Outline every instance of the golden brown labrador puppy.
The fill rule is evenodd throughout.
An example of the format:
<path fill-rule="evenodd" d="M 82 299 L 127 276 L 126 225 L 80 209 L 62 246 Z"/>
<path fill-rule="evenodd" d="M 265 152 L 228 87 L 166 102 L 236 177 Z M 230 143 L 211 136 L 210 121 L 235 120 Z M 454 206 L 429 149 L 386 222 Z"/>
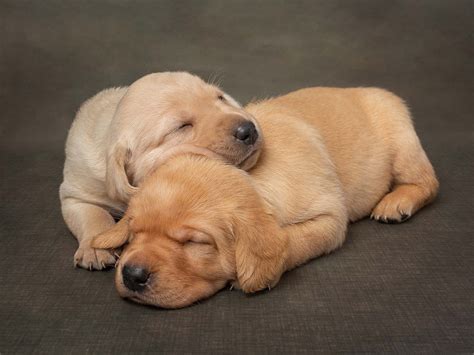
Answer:
<path fill-rule="evenodd" d="M 265 280 L 273 273 L 272 279 L 279 277 L 287 248 L 286 239 L 267 206 L 256 191 L 249 176 L 243 171 L 218 160 L 196 155 L 180 155 L 169 160 L 144 181 L 139 190 L 132 198 L 125 217 L 113 228 L 95 238 L 92 245 L 103 248 L 116 248 L 128 242 L 117 265 L 116 286 L 121 296 L 140 302 L 170 308 L 186 306 L 197 300 L 210 296 L 236 278 L 236 268 L 238 268 L 242 285 L 246 285 L 244 278 L 255 277 L 257 273 L 264 273 Z M 271 262 L 258 263 L 267 257 Z"/>
<path fill-rule="evenodd" d="M 319 255 L 332 251 L 343 244 L 347 223 L 371 214 L 375 219 L 385 222 L 402 222 L 435 197 L 438 187 L 437 179 L 415 133 L 406 107 L 398 97 L 381 89 L 347 89 L 313 88 L 300 90 L 281 97 L 250 105 L 246 109 L 255 116 L 263 131 L 264 141 L 257 165 L 247 173 L 213 159 L 184 156 L 172 158 L 146 181 L 137 195 L 133 197 L 125 218 L 110 230 L 96 237 L 92 246 L 100 248 L 117 248 L 128 242 L 117 268 L 116 284 L 121 295 L 140 302 L 166 307 L 181 307 L 214 293 L 231 280 L 248 293 L 275 286 L 283 272 Z"/>
<path fill-rule="evenodd" d="M 206 83 L 196 76 L 183 72 L 152 73 L 138 80 L 128 87 L 104 90 L 84 103 L 72 124 L 66 144 L 66 159 L 64 167 L 64 180 L 60 188 L 60 196 L 63 216 L 69 228 L 80 243 L 74 257 L 75 265 L 89 269 L 102 269 L 108 264 L 114 264 L 115 258 L 107 251 L 93 249 L 90 245 L 91 238 L 114 225 L 113 216 L 121 216 L 125 210 L 129 199 L 142 179 L 168 157 L 179 152 L 200 152 L 204 154 L 212 153 L 220 156 L 230 163 L 247 170 L 256 162 L 260 145 L 259 128 L 252 116 L 248 113 L 233 99 L 216 86 Z"/>

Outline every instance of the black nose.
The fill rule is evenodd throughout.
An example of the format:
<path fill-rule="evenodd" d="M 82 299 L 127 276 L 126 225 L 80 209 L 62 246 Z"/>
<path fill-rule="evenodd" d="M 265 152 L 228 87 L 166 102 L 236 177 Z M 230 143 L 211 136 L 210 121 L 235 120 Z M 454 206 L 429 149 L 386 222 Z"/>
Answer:
<path fill-rule="evenodd" d="M 135 266 L 125 265 L 122 270 L 122 276 L 124 284 L 127 288 L 133 291 L 142 291 L 145 287 L 150 275 L 148 271 L 144 268 Z"/>
<path fill-rule="evenodd" d="M 247 145 L 251 145 L 255 143 L 256 142 L 258 137 L 258 133 L 254 124 L 250 121 L 247 121 L 237 127 L 235 131 L 234 136 L 236 138 L 240 141 Z"/>

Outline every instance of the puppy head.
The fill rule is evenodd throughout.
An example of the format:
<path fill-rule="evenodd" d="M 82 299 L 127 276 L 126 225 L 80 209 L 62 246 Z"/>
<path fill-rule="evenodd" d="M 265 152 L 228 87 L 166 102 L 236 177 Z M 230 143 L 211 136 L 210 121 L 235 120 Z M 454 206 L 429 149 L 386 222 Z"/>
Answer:
<path fill-rule="evenodd" d="M 93 246 L 100 248 L 116 248 L 126 243 L 118 264 L 116 274 L 116 286 L 120 295 L 138 302 L 169 308 L 184 307 L 215 293 L 229 282 L 233 282 L 245 292 L 252 292 L 271 287 L 277 283 L 285 268 L 287 241 L 286 237 L 251 184 L 245 172 L 218 161 L 202 157 L 188 155 L 176 157 L 167 162 L 146 179 L 131 201 L 125 217 L 114 228 L 94 238 Z"/>
<path fill-rule="evenodd" d="M 152 170 L 171 155 L 186 152 L 208 151 L 231 164 L 249 170 L 257 161 L 262 141 L 260 129 L 254 118 L 247 112 L 231 97 L 214 85 L 206 83 L 198 77 L 184 72 L 167 72 L 147 75 L 131 85 L 119 104 L 110 128 L 106 181 L 109 196 L 127 202 L 134 191 L 134 187 Z"/>

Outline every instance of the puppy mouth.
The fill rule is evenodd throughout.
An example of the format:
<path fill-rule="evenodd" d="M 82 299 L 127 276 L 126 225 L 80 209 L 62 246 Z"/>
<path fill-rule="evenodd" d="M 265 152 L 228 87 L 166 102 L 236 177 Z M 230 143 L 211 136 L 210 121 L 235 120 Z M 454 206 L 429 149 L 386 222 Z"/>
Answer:
<path fill-rule="evenodd" d="M 160 309 L 176 309 L 186 307 L 192 304 L 192 302 L 178 302 L 175 304 L 174 302 L 170 304 L 168 299 L 168 303 L 163 303 L 153 292 L 139 293 L 132 291 L 128 291 L 123 292 L 119 291 L 119 295 L 124 299 L 138 304 L 155 308 Z"/>
<path fill-rule="evenodd" d="M 136 303 L 142 304 L 146 304 L 140 297 L 133 295 L 128 295 L 130 296 L 125 296 L 122 298 L 127 299 Z"/>
<path fill-rule="evenodd" d="M 250 153 L 246 155 L 243 159 L 237 166 L 240 168 L 244 167 L 247 162 L 253 157 L 257 154 L 258 150 L 259 149 L 253 149 Z"/>
<path fill-rule="evenodd" d="M 254 166 L 257 161 L 257 160 L 253 158 L 257 158 L 258 160 L 258 156 L 262 147 L 263 143 L 261 138 L 259 138 L 252 147 L 252 148 L 240 162 L 236 166 L 241 169 L 246 170 L 248 170 Z M 254 160 L 253 162 L 251 161 Z"/>

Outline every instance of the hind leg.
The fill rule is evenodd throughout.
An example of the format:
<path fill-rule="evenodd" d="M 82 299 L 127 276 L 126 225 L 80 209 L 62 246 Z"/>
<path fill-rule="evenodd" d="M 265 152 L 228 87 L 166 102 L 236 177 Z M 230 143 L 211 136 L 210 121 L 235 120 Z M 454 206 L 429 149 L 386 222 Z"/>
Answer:
<path fill-rule="evenodd" d="M 429 202 L 428 192 L 416 185 L 412 184 L 401 184 L 395 186 L 391 192 L 384 196 L 374 209 L 371 215 L 372 218 L 380 222 L 389 223 L 399 223 L 408 219 L 419 209 Z"/>
<path fill-rule="evenodd" d="M 384 196 L 372 211 L 371 218 L 383 223 L 397 223 L 405 221 L 409 218 L 421 208 L 433 200 L 437 193 L 439 185 L 432 166 L 427 157 L 412 126 L 410 121 L 407 121 L 408 125 L 404 125 L 397 136 L 394 145 L 396 149 L 393 167 L 393 186 L 391 192 Z"/>

